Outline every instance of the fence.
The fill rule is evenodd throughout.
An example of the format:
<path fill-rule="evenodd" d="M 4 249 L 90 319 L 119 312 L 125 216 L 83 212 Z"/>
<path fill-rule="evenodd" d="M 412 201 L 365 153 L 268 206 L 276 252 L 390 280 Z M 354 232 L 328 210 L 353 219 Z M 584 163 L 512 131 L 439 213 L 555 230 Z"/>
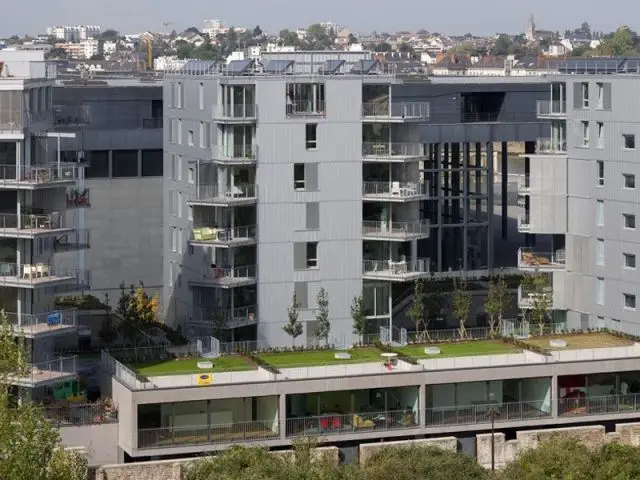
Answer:
<path fill-rule="evenodd" d="M 527 402 L 491 403 L 486 404 L 465 406 L 439 407 L 426 409 L 425 414 L 425 422 L 426 426 L 464 425 L 490 423 L 490 415 L 493 415 L 495 423 L 550 417 L 551 416 L 550 405 L 542 401 Z"/>
<path fill-rule="evenodd" d="M 101 366 L 103 370 L 109 374 L 114 376 L 119 380 L 129 387 L 135 390 L 153 388 L 153 384 L 143 377 L 127 367 L 118 360 L 116 360 L 108 351 L 104 350 L 101 353 Z M 166 348 L 163 349 L 166 353 Z M 134 349 L 126 349 L 129 350 L 136 350 Z"/>
<path fill-rule="evenodd" d="M 593 397 L 563 398 L 558 401 L 558 416 L 582 416 L 597 415 L 615 413 L 632 413 L 640 410 L 640 394 L 622 394 L 620 395 L 613 395 Z"/>
<path fill-rule="evenodd" d="M 76 404 L 45 406 L 44 413 L 45 418 L 58 427 L 66 426 L 89 425 L 111 423 L 118 423 L 118 411 L 116 407 L 110 404 L 104 403 L 88 403 L 84 404 Z"/>

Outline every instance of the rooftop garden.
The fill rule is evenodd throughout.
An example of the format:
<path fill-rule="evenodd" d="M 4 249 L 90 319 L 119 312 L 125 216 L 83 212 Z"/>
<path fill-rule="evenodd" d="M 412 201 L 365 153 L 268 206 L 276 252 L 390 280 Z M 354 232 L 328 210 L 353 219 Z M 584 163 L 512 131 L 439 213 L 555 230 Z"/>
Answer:
<path fill-rule="evenodd" d="M 207 359 L 198 357 L 186 358 L 180 358 L 154 362 L 136 363 L 128 365 L 142 375 L 146 377 L 174 375 L 181 375 L 199 373 L 217 373 L 235 371 L 248 371 L 256 368 L 249 359 L 241 355 L 226 355 L 213 359 Z M 198 368 L 198 362 L 209 361 L 213 364 L 213 368 Z"/>
<path fill-rule="evenodd" d="M 322 349 L 306 351 L 291 351 L 267 353 L 261 353 L 256 356 L 269 365 L 277 368 L 323 366 L 373 362 L 378 362 L 382 361 L 381 354 L 385 352 L 373 347 L 364 347 L 345 350 Z M 351 358 L 336 358 L 336 354 L 347 354 Z"/>
<path fill-rule="evenodd" d="M 432 358 L 456 357 L 518 353 L 523 350 L 515 345 L 499 340 L 482 340 L 478 341 L 465 341 L 448 343 L 443 342 L 432 344 L 414 344 L 396 348 L 399 353 L 419 359 Z M 425 348 L 430 346 L 437 347 L 441 352 L 435 355 L 425 354 Z"/>
<path fill-rule="evenodd" d="M 551 351 L 556 350 L 571 350 L 600 348 L 629 346 L 633 344 L 634 340 L 621 335 L 614 334 L 606 332 L 593 332 L 589 333 L 579 333 L 557 334 L 534 337 L 522 340 L 523 344 Z M 566 342 L 566 346 L 555 346 L 551 344 L 553 340 L 558 340 Z"/>

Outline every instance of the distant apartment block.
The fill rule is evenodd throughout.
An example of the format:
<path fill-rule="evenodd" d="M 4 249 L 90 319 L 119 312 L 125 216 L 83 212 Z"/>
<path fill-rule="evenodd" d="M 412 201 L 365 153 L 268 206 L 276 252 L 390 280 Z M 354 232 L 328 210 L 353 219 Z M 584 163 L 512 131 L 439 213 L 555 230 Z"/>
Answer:
<path fill-rule="evenodd" d="M 98 36 L 102 30 L 100 26 L 94 25 L 80 25 L 78 26 L 57 26 L 47 27 L 46 34 L 54 38 L 66 42 L 77 42 Z"/>

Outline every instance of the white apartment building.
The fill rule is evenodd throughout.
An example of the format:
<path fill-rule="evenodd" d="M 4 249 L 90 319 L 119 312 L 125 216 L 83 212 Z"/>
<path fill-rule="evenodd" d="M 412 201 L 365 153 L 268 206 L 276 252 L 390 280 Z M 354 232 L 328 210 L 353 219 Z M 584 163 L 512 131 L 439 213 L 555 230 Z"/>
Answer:
<path fill-rule="evenodd" d="M 47 28 L 47 34 L 53 38 L 67 42 L 77 42 L 98 36 L 102 30 L 100 26 L 96 25 L 80 25 L 78 26 L 53 26 Z"/>
<path fill-rule="evenodd" d="M 87 60 L 100 53 L 100 45 L 98 40 L 92 39 L 88 39 L 80 42 L 64 43 L 56 44 L 56 47 L 66 51 L 70 58 L 77 60 Z"/>

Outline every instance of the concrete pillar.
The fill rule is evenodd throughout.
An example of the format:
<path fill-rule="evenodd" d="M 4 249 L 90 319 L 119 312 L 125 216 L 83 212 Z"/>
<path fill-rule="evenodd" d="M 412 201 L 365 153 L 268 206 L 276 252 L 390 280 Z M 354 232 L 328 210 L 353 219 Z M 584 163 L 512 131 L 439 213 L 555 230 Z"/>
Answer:
<path fill-rule="evenodd" d="M 280 439 L 286 439 L 286 394 L 279 394 L 279 408 L 278 412 L 279 418 L 279 427 Z"/>
<path fill-rule="evenodd" d="M 426 387 L 424 383 L 419 386 L 418 398 L 419 402 L 418 410 L 419 420 L 419 424 L 420 428 L 426 428 Z"/>
<path fill-rule="evenodd" d="M 436 271 L 442 271 L 442 244 L 443 240 L 442 235 L 443 211 L 443 204 L 441 183 L 442 173 L 441 144 L 435 144 L 435 157 L 434 155 L 436 173 L 432 177 L 434 184 L 434 195 L 436 196 L 437 216 L 436 214 L 437 220 L 436 234 L 437 242 L 437 257 L 434 263 L 435 265 Z"/>
<path fill-rule="evenodd" d="M 469 241 L 469 210 L 470 206 L 469 195 L 469 181 L 470 145 L 467 141 L 463 145 L 462 179 L 463 185 L 462 199 L 463 219 L 463 247 L 462 251 L 463 263 L 463 270 L 467 271 L 470 267 L 468 263 Z"/>
<path fill-rule="evenodd" d="M 461 204 L 464 200 L 460 198 L 462 192 L 461 185 L 462 176 L 460 170 L 461 165 L 460 156 L 460 149 L 461 145 L 458 143 L 451 144 L 451 188 L 450 192 L 451 200 L 451 216 L 449 223 L 459 224 L 463 222 L 461 211 Z M 466 254 L 463 249 L 458 228 L 456 228 L 457 232 L 453 235 L 451 240 L 452 246 L 452 250 L 449 257 L 449 267 L 453 265 L 454 271 L 463 268 L 463 264 Z M 459 228 L 464 232 L 464 226 Z"/>
<path fill-rule="evenodd" d="M 501 176 L 502 188 L 501 192 L 502 202 L 501 216 L 502 222 L 502 239 L 505 240 L 508 238 L 508 166 L 508 142 L 502 142 L 501 149 Z"/>
<path fill-rule="evenodd" d="M 493 152 L 493 143 L 489 142 L 486 145 L 487 171 L 487 190 L 488 198 L 487 203 L 488 217 L 487 240 L 487 256 L 488 262 L 487 264 L 490 270 L 493 266 L 493 262 L 494 254 L 493 250 L 494 246 L 493 228 L 494 208 L 494 191 L 493 187 L 494 183 Z"/>
<path fill-rule="evenodd" d="M 558 377 L 559 376 L 555 375 L 551 377 L 551 412 L 552 418 L 557 418 L 558 414 L 559 391 L 558 386 Z"/>

